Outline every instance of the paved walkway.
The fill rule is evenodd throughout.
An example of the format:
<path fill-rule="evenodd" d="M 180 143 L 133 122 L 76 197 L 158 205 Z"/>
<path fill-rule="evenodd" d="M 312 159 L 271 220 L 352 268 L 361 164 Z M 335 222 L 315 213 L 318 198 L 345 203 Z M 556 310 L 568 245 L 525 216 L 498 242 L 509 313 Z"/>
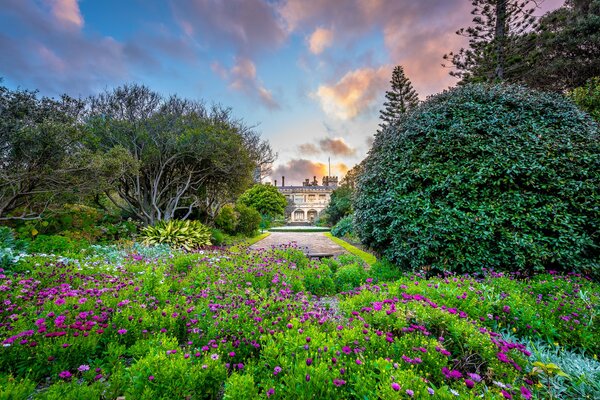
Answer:
<path fill-rule="evenodd" d="M 344 249 L 319 232 L 272 232 L 269 236 L 250 246 L 251 249 L 259 249 L 264 248 L 268 249 L 274 246 L 285 244 L 295 243 L 298 247 L 303 249 L 307 254 L 323 254 L 323 253 L 336 255 L 347 253 Z"/>

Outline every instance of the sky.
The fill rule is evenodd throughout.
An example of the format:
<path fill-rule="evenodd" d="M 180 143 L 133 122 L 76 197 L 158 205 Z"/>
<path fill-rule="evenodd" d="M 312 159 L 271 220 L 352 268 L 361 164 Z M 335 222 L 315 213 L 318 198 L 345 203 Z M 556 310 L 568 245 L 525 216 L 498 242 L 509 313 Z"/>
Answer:
<path fill-rule="evenodd" d="M 456 81 L 442 65 L 442 55 L 466 46 L 466 39 L 454 33 L 460 28 L 471 25 L 471 0 L 100 0 L 0 0 L 0 76 L 3 85 L 13 88 L 38 89 L 42 95 L 55 96 L 65 93 L 75 97 L 86 97 L 126 83 L 143 84 L 165 95 L 173 94 L 233 108 L 233 114 L 258 130 L 278 154 L 272 178 L 281 182 L 281 176 L 286 176 L 286 184 L 299 184 L 306 178 L 326 176 L 330 157 L 332 175 L 341 176 L 366 156 L 379 123 L 379 116 L 394 65 L 402 65 L 421 99 L 455 85 Z M 564 0 L 544 0 L 535 15 L 560 7 Z"/>

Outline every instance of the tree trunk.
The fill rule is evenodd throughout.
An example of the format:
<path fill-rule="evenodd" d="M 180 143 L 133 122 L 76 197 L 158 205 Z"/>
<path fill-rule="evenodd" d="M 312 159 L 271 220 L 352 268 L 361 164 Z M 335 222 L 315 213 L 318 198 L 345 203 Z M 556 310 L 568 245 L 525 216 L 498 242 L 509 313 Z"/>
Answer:
<path fill-rule="evenodd" d="M 496 19 L 495 34 L 494 38 L 496 42 L 496 66 L 494 79 L 502 81 L 504 78 L 504 66 L 505 62 L 504 57 L 504 49 L 506 34 L 506 18 L 507 0 L 496 0 Z"/>

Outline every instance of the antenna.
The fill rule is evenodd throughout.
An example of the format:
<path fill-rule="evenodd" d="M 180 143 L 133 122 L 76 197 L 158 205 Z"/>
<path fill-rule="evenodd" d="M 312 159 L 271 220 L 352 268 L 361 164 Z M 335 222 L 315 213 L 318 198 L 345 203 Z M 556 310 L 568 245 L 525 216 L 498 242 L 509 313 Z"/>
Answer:
<path fill-rule="evenodd" d="M 328 176 L 331 176 L 331 168 L 330 157 L 328 157 Z"/>

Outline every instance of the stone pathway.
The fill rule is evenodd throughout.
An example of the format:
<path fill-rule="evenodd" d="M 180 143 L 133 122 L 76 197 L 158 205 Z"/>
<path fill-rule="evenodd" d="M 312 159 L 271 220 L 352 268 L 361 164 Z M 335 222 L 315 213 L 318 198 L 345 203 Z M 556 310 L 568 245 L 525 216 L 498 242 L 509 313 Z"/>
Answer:
<path fill-rule="evenodd" d="M 346 253 L 346 250 L 329 239 L 320 232 L 272 232 L 269 236 L 257 242 L 249 247 L 252 249 L 259 249 L 263 248 L 268 249 L 274 246 L 285 244 L 295 243 L 300 248 L 309 254 L 332 254 L 335 256 Z"/>

